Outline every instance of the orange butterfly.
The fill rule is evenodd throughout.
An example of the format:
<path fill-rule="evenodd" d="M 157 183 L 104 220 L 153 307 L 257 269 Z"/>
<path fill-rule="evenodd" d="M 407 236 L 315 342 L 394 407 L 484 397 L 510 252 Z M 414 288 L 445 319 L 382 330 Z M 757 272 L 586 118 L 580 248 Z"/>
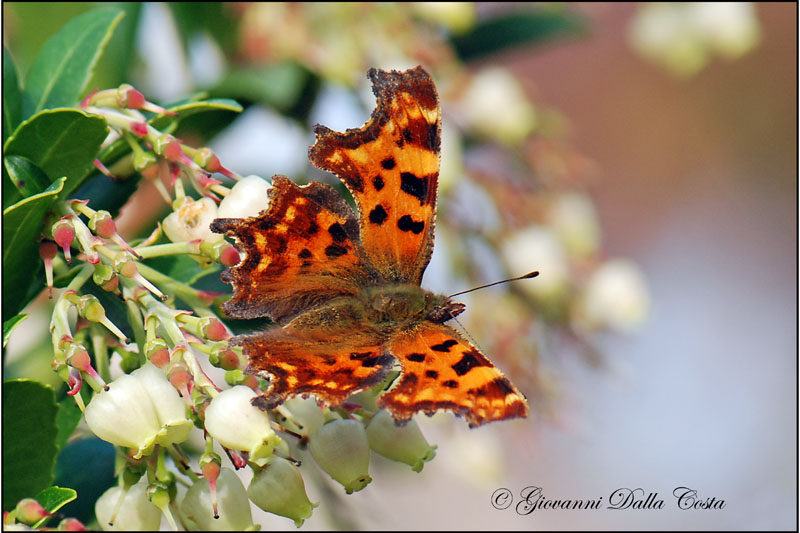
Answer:
<path fill-rule="evenodd" d="M 351 394 L 380 383 L 396 365 L 402 371 L 392 388 L 378 398 L 378 406 L 388 409 L 398 422 L 408 421 L 419 410 L 430 415 L 443 408 L 464 416 L 472 427 L 491 421 L 528 416 L 527 400 L 491 362 L 455 330 L 443 323 L 465 310 L 464 305 L 422 289 L 419 284 L 432 254 L 440 156 L 441 114 L 437 92 L 429 75 L 421 66 L 404 72 L 369 70 L 378 105 L 364 127 L 339 133 L 320 125 L 315 126 L 316 142 L 309 150 L 309 159 L 316 167 L 335 173 L 351 191 L 357 205 L 358 215 L 332 187 L 316 181 L 302 187 L 283 176 L 274 176 L 269 208 L 256 217 L 244 219 L 215 219 L 210 229 L 234 238 L 244 258 L 240 264 L 223 272 L 222 279 L 234 286 L 234 297 L 223 305 L 228 315 L 237 318 L 269 317 L 281 327 L 234 338 L 249 358 L 248 372 L 270 379 L 269 390 L 252 402 L 263 409 L 273 408 L 292 395 L 313 395 L 331 405 L 339 405 Z"/>

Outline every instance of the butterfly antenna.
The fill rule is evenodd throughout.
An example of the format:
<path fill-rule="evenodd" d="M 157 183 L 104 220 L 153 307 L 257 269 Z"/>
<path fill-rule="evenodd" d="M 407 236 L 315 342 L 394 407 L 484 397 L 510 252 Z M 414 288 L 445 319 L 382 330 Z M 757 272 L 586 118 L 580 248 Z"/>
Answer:
<path fill-rule="evenodd" d="M 520 280 L 533 278 L 539 275 L 539 271 L 534 271 L 529 273 L 522 276 L 517 277 L 503 280 L 480 286 L 464 291 L 463 291 L 450 295 L 449 298 L 468 293 L 477 290 L 489 287 L 503 283 Z"/>

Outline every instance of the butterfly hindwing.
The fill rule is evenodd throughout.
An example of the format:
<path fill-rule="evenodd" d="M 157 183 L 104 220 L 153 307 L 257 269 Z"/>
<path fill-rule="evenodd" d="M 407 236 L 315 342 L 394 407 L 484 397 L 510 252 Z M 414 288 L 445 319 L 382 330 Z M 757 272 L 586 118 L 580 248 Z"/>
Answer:
<path fill-rule="evenodd" d="M 438 183 L 441 115 L 437 93 L 431 77 L 420 67 L 405 72 L 370 70 L 369 74 L 377 100 L 377 106 L 370 120 L 361 128 L 339 133 L 319 125 L 314 128 L 318 140 L 309 150 L 309 159 L 318 168 L 333 172 L 345 183 L 355 199 L 360 215 L 361 242 L 367 258 L 374 268 L 389 282 L 420 283 L 432 251 Z"/>
<path fill-rule="evenodd" d="M 389 352 L 399 360 L 403 368 L 402 373 L 393 387 L 379 399 L 379 405 L 388 409 L 397 420 L 407 420 L 420 411 L 430 414 L 440 409 L 450 410 L 465 417 L 471 428 L 492 421 L 528 416 L 528 406 L 525 398 L 482 353 L 451 327 L 431 322 L 425 322 L 411 331 L 399 333 L 389 344 Z"/>

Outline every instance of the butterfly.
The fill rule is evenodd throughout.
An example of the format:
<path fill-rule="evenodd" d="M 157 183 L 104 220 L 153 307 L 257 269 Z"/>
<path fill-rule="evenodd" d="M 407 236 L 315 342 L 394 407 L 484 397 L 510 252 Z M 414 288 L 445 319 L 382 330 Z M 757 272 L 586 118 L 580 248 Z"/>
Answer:
<path fill-rule="evenodd" d="M 211 230 L 232 237 L 243 258 L 239 264 L 222 272 L 222 280 L 233 285 L 233 297 L 222 305 L 229 317 L 245 319 L 268 316 L 279 326 L 264 331 L 238 336 L 233 340 L 249 358 L 247 372 L 269 379 L 269 388 L 252 403 L 267 411 L 293 395 L 312 396 L 333 406 L 343 403 L 349 395 L 383 382 L 393 368 L 400 372 L 392 387 L 378 398 L 378 406 L 387 409 L 399 424 L 409 420 L 417 411 L 431 415 L 442 408 L 464 417 L 471 427 L 493 421 L 528 416 L 527 400 L 479 350 L 446 322 L 464 310 L 464 305 L 421 288 L 420 284 L 433 250 L 441 135 L 441 113 L 437 91 L 429 74 L 421 66 L 405 71 L 369 70 L 377 105 L 366 125 L 340 133 L 321 125 L 315 125 L 316 143 L 308 149 L 311 164 L 335 174 L 351 192 L 357 208 L 357 213 L 332 186 L 315 181 L 300 187 L 285 176 L 275 176 L 269 194 L 270 206 L 255 217 L 214 219 Z"/>

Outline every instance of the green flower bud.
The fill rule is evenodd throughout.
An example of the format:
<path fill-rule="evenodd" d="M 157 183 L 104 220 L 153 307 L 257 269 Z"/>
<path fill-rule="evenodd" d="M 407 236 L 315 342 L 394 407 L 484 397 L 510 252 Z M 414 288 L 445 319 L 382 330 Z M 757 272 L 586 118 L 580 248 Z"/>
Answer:
<path fill-rule="evenodd" d="M 216 531 L 239 531 L 254 527 L 247 493 L 240 479 L 232 470 L 222 468 L 216 482 L 216 495 L 218 518 L 214 517 L 213 503 L 209 481 L 205 479 L 198 480 L 189 489 L 181 505 L 181 511 L 186 519 L 199 530 Z"/>
<path fill-rule="evenodd" d="M 425 462 L 432 460 L 436 455 L 435 451 L 436 447 L 428 444 L 415 421 L 411 419 L 405 426 L 398 426 L 388 411 L 381 410 L 371 420 L 366 430 L 367 436 L 371 449 L 377 453 L 392 460 L 405 463 L 411 466 L 415 472 L 421 472 Z"/>
<path fill-rule="evenodd" d="M 309 444 L 309 448 L 314 458 L 320 466 L 324 470 L 335 480 L 343 485 L 348 494 L 361 490 L 373 480 L 368 474 L 369 460 L 369 445 L 365 429 L 361 423 L 355 420 L 335 420 L 324 425 L 311 437 Z"/>
<path fill-rule="evenodd" d="M 319 505 L 310 502 L 306 493 L 304 482 L 298 469 L 290 461 L 274 455 L 267 465 L 254 476 L 247 490 L 247 494 L 254 503 L 264 511 L 292 519 L 297 527 L 302 526 L 303 522 L 311 516 L 313 508 Z"/>

